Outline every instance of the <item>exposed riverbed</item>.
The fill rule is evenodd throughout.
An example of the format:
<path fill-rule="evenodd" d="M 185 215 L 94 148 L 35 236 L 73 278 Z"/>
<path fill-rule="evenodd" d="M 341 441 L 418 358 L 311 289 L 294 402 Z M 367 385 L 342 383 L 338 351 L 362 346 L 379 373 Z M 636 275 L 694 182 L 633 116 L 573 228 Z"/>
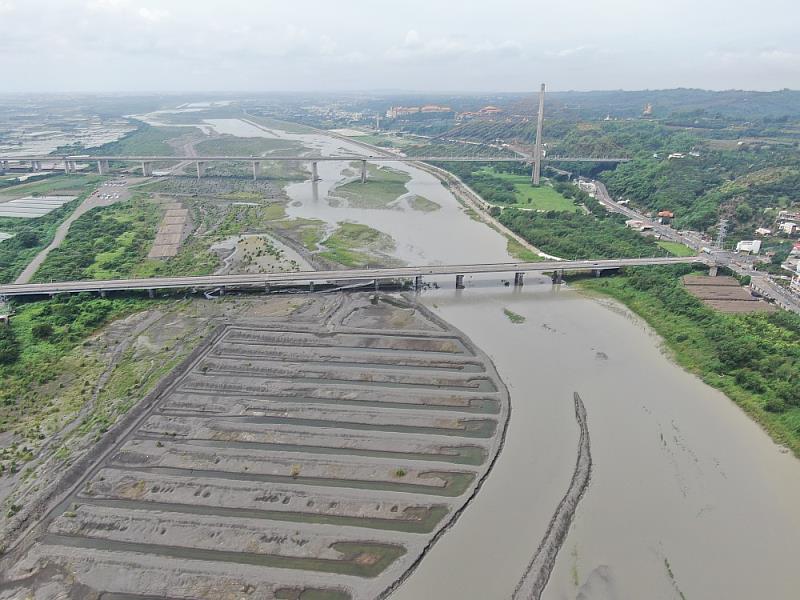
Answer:
<path fill-rule="evenodd" d="M 467 279 L 468 289 L 457 292 L 447 280 L 440 289 L 423 291 L 420 300 L 466 334 L 491 357 L 511 392 L 512 414 L 505 447 L 487 482 L 453 528 L 438 541 L 418 568 L 391 597 L 398 600 L 509 598 L 539 545 L 554 512 L 568 488 L 574 470 L 579 432 L 574 416 L 573 393 L 579 392 L 586 406 L 592 439 L 593 475 L 543 596 L 548 599 L 713 598 L 738 599 L 795 597 L 800 581 L 793 553 L 800 529 L 800 462 L 781 450 L 725 396 L 680 369 L 662 353 L 659 340 L 643 323 L 617 304 L 585 298 L 573 291 L 528 276 L 524 289 L 504 288 L 495 276 L 482 287 L 476 279 Z M 434 176 L 410 165 L 392 166 L 412 176 L 407 189 L 443 207 L 435 212 L 345 208 L 330 204 L 328 196 L 350 166 L 346 163 L 320 162 L 320 181 L 289 184 L 289 216 L 320 219 L 332 226 L 343 220 L 366 224 L 395 238 L 397 258 L 412 264 L 509 261 L 505 237 L 468 217 L 449 191 Z M 301 140 L 313 155 L 364 154 L 364 148 L 320 134 L 285 133 L 233 119 L 205 121 L 218 133 Z M 503 312 L 505 307 L 527 319 L 513 324 Z"/>

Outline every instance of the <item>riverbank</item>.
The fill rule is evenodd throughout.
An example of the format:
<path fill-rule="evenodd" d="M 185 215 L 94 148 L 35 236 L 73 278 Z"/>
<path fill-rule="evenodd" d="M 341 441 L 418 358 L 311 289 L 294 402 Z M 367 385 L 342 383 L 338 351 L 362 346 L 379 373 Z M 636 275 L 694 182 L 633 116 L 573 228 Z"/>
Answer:
<path fill-rule="evenodd" d="M 661 338 L 676 363 L 708 384 L 721 391 L 741 408 L 768 433 L 775 442 L 784 446 L 800 458 L 800 400 L 795 379 L 800 369 L 800 319 L 784 310 L 770 315 L 760 314 L 732 315 L 719 313 L 704 306 L 688 294 L 680 285 L 677 274 L 641 270 L 646 275 L 624 275 L 606 278 L 577 280 L 575 284 L 581 291 L 609 296 L 624 304 L 644 320 Z"/>

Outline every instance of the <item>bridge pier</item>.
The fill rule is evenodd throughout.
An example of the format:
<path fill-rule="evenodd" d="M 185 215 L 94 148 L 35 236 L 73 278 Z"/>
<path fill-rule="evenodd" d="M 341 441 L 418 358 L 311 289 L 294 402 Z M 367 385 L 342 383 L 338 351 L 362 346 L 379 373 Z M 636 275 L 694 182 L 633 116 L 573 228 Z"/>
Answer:
<path fill-rule="evenodd" d="M 459 274 L 460 275 L 456 275 L 456 289 L 464 289 L 464 286 L 465 287 L 463 282 L 464 276 Z"/>
<path fill-rule="evenodd" d="M 523 286 L 523 282 L 524 274 L 523 272 L 516 272 L 515 275 L 514 281 L 514 285 L 515 287 L 519 287 Z"/>
<path fill-rule="evenodd" d="M 98 173 L 101 175 L 105 175 L 108 173 L 109 169 L 109 161 L 107 160 L 98 160 L 97 165 Z"/>
<path fill-rule="evenodd" d="M 321 180 L 320 179 L 318 172 L 318 162 L 313 160 L 311 164 L 312 168 L 312 178 L 311 176 L 312 182 L 314 182 Z"/>
<path fill-rule="evenodd" d="M 367 161 L 363 159 L 361 169 L 361 182 L 362 184 L 366 183 L 367 179 Z"/>
<path fill-rule="evenodd" d="M 152 175 L 152 164 L 149 162 L 144 161 L 141 163 L 142 173 L 143 177 L 151 177 Z"/>
<path fill-rule="evenodd" d="M 421 275 L 417 275 L 416 277 L 415 275 L 414 286 L 415 290 L 419 291 L 422 287 L 422 277 Z"/>
<path fill-rule="evenodd" d="M 253 179 L 255 182 L 260 171 L 260 162 L 258 161 L 253 161 L 252 166 Z"/>
<path fill-rule="evenodd" d="M 7 172 L 8 168 L 8 161 L 6 160 L 0 160 L 0 174 L 4 174 Z"/>
<path fill-rule="evenodd" d="M 31 168 L 32 172 L 36 173 L 41 171 L 42 170 L 41 166 L 41 162 L 37 160 L 33 160 L 35 161 L 31 161 Z"/>
<path fill-rule="evenodd" d="M 150 299 L 156 298 L 155 297 L 155 290 L 152 288 L 150 288 L 146 291 L 148 291 L 148 295 Z"/>
<path fill-rule="evenodd" d="M 718 274 L 718 266 L 716 265 L 712 265 L 709 269 L 709 276 L 712 277 L 716 277 Z"/>
<path fill-rule="evenodd" d="M 557 285 L 563 283 L 564 273 L 564 272 L 565 271 L 556 269 L 557 270 L 554 270 L 551 277 L 552 281 L 552 283 Z"/>
<path fill-rule="evenodd" d="M 374 281 L 374 290 L 377 291 L 379 290 L 380 284 L 379 279 L 376 278 Z"/>
<path fill-rule="evenodd" d="M 598 278 L 601 276 L 601 270 L 599 269 L 593 269 L 592 271 L 595 277 Z"/>
<path fill-rule="evenodd" d="M 309 292 L 314 292 L 315 290 L 315 286 L 313 281 L 310 281 L 309 284 Z"/>
<path fill-rule="evenodd" d="M 264 286 L 264 290 L 265 294 L 270 294 L 271 292 L 271 287 L 269 282 L 265 282 Z"/>
<path fill-rule="evenodd" d="M 198 179 L 202 178 L 205 174 L 206 168 L 206 163 L 200 161 L 196 161 L 196 165 L 197 177 Z"/>

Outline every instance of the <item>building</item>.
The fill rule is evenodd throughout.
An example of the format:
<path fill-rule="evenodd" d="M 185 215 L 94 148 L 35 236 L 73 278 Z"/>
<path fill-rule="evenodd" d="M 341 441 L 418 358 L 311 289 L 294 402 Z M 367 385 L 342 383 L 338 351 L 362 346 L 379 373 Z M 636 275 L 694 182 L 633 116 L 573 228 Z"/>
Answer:
<path fill-rule="evenodd" d="M 672 153 L 668 155 L 668 159 L 681 159 L 685 158 L 685 154 L 680 152 L 675 152 L 677 153 Z"/>
<path fill-rule="evenodd" d="M 389 108 L 386 113 L 386 117 L 392 119 L 409 116 L 417 114 L 448 113 L 452 112 L 451 107 L 436 105 L 426 105 L 421 107 L 410 107 L 394 106 Z"/>
<path fill-rule="evenodd" d="M 634 219 L 630 219 L 625 222 L 626 226 L 630 228 L 642 232 L 640 231 L 652 230 L 653 226 L 643 221 Z"/>
<path fill-rule="evenodd" d="M 771 235 L 773 233 L 770 229 L 762 227 L 760 227 L 755 230 L 756 235 L 767 236 Z"/>
<path fill-rule="evenodd" d="M 794 222 L 790 221 L 786 221 L 779 226 L 780 231 L 789 235 L 794 235 L 798 233 L 798 224 Z"/>
<path fill-rule="evenodd" d="M 495 115 L 499 114 L 503 112 L 503 110 L 497 107 L 493 106 L 487 106 L 479 110 L 479 114 L 485 116 Z"/>
<path fill-rule="evenodd" d="M 761 240 L 752 240 L 746 241 L 744 240 L 737 243 L 736 252 L 744 252 L 753 254 L 757 255 L 760 251 L 762 242 Z"/>

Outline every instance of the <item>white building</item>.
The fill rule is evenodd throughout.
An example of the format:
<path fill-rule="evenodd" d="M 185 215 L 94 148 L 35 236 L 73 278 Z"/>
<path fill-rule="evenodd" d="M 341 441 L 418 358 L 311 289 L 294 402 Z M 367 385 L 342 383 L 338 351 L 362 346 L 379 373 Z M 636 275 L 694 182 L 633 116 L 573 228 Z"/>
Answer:
<path fill-rule="evenodd" d="M 759 240 L 752 240 L 746 241 L 744 240 L 737 243 L 736 252 L 745 252 L 753 254 L 759 254 L 762 242 Z"/>
<path fill-rule="evenodd" d="M 792 235 L 798 232 L 798 224 L 790 221 L 786 221 L 779 226 L 780 230 L 789 235 Z"/>

